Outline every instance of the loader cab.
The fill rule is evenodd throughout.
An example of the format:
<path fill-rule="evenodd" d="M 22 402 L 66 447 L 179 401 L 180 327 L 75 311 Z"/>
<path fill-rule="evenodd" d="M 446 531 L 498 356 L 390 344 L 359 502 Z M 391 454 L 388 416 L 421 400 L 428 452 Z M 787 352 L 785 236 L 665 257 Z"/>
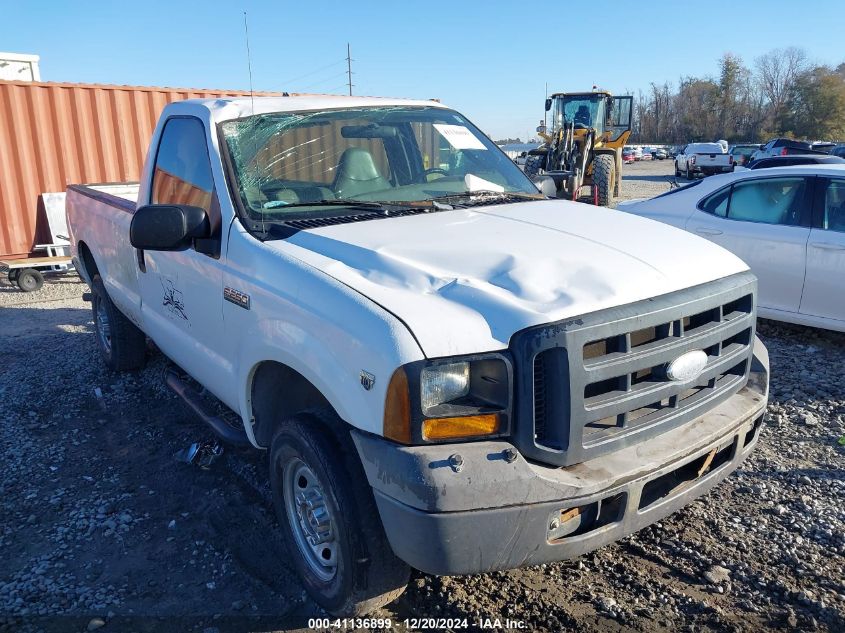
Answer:
<path fill-rule="evenodd" d="M 632 114 L 632 96 L 614 97 L 607 92 L 594 92 L 585 93 L 556 93 L 546 100 L 546 110 L 552 112 L 552 134 L 565 125 L 569 126 L 573 124 L 576 130 L 591 128 L 596 129 L 596 135 L 600 136 L 609 131 L 610 140 L 616 140 L 626 131 L 630 130 Z"/>
<path fill-rule="evenodd" d="M 599 136 L 605 131 L 607 122 L 607 101 L 609 96 L 605 93 L 571 93 L 567 94 L 554 94 L 547 102 L 547 109 L 552 111 L 552 131 L 555 132 L 563 126 L 569 127 L 574 124 L 575 129 L 584 129 L 593 128 Z"/>

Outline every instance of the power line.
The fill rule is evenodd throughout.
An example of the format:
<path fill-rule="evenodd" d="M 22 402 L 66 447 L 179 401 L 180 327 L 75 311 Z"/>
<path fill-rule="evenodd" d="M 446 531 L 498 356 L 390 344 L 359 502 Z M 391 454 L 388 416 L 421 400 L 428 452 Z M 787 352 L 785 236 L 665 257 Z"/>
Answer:
<path fill-rule="evenodd" d="M 329 64 L 328 64 L 293 78 L 285 81 L 281 87 L 286 88 L 291 84 L 304 78 L 311 76 L 329 68 L 342 64 L 347 60 L 342 59 Z M 345 70 L 342 74 L 346 74 Z"/>
<path fill-rule="evenodd" d="M 347 71 L 342 71 L 342 72 L 334 74 L 318 81 L 299 87 L 300 90 L 305 90 L 331 81 L 339 77 L 347 75 Z M 343 86 L 347 85 L 344 82 Z"/>

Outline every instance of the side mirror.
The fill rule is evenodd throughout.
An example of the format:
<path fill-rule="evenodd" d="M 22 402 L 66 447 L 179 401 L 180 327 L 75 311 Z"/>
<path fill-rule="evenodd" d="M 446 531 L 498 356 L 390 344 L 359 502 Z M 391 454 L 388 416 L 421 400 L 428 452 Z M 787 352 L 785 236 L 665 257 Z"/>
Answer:
<path fill-rule="evenodd" d="M 545 103 L 545 111 L 550 111 L 552 103 L 552 99 L 550 98 L 546 98 Z"/>
<path fill-rule="evenodd" d="M 210 238 L 210 224 L 206 211 L 200 207 L 185 205 L 176 205 L 154 204 L 138 208 L 133 216 L 130 226 L 130 242 L 133 247 L 143 250 L 162 251 L 172 251 L 183 250 L 190 246 L 192 239 Z"/>
<path fill-rule="evenodd" d="M 542 125 L 537 126 L 536 131 L 537 133 L 544 134 L 546 133 L 547 128 L 545 124 L 540 124 Z"/>

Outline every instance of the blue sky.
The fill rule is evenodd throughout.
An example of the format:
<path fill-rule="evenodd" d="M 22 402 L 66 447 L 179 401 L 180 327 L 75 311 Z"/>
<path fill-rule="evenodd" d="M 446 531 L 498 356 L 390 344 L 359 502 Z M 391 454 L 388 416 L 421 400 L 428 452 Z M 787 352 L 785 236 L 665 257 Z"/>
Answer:
<path fill-rule="evenodd" d="M 841 36 L 845 7 L 843 0 L 752 0 L 698 4 L 660 1 L 546 2 L 431 0 L 420 2 L 245 0 L 225 3 L 148 0 L 141 2 L 63 2 L 0 0 L 0 50 L 41 54 L 42 80 L 237 89 L 248 88 L 242 12 L 248 11 L 254 89 L 324 92 L 344 92 L 346 43 L 351 42 L 356 94 L 439 99 L 464 113 L 494 138 L 526 135 L 543 116 L 544 83 L 552 90 L 585 90 L 596 84 L 619 93 L 647 88 L 650 82 L 677 81 L 681 75 L 715 75 L 717 58 L 729 50 L 749 62 L 772 48 L 791 45 L 804 48 L 814 62 L 836 64 L 845 61 L 845 40 Z M 572 31 L 561 37 L 566 19 L 571 21 Z M 592 36 L 592 32 L 606 29 L 607 35 Z"/>

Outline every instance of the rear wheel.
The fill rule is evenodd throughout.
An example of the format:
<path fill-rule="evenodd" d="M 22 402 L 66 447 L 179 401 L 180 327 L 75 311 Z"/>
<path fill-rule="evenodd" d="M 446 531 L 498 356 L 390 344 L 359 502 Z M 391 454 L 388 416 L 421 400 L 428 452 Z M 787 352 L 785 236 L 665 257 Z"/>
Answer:
<path fill-rule="evenodd" d="M 601 206 L 609 206 L 613 201 L 613 194 L 615 182 L 615 176 L 614 161 L 612 156 L 604 154 L 596 155 L 593 162 L 593 184 L 596 188 L 598 193 L 598 204 Z"/>
<path fill-rule="evenodd" d="M 7 275 L 8 279 L 11 284 L 16 285 L 17 276 L 18 276 L 19 269 L 10 269 Z"/>
<path fill-rule="evenodd" d="M 43 276 L 38 270 L 30 268 L 26 268 L 22 269 L 19 269 L 14 281 L 20 290 L 24 292 L 33 292 L 38 290 L 43 286 L 44 280 Z"/>
<path fill-rule="evenodd" d="M 102 357 L 107 366 L 114 371 L 127 371 L 141 368 L 145 362 L 146 338 L 143 332 L 123 315 L 112 303 L 100 276 L 95 274 L 92 283 L 92 309 L 97 343 Z"/>
<path fill-rule="evenodd" d="M 326 427 L 322 418 L 332 414 L 319 415 L 300 415 L 283 421 L 272 442 L 270 456 L 270 473 L 273 501 L 292 560 L 309 595 L 330 614 L 341 616 L 362 616 L 396 599 L 405 590 L 411 569 L 394 554 L 384 533 L 372 492 L 350 440 L 347 446 L 327 429 L 343 425 L 335 416 Z"/>

